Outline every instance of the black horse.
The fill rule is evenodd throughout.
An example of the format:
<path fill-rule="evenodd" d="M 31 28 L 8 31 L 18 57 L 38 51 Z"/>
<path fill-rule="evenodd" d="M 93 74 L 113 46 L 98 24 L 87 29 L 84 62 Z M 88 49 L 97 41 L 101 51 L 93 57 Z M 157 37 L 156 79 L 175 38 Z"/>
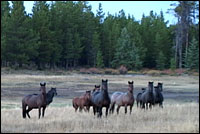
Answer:
<path fill-rule="evenodd" d="M 106 117 L 107 117 L 110 104 L 111 100 L 110 102 L 110 97 L 109 97 L 107 84 L 108 80 L 103 80 L 102 78 L 102 84 L 101 89 L 100 91 L 96 91 L 92 93 L 91 101 L 91 103 L 92 101 L 94 116 L 96 112 L 98 113 L 97 117 L 101 117 L 102 115 L 102 108 L 105 107 L 106 107 Z"/>
<path fill-rule="evenodd" d="M 48 106 L 51 102 L 52 103 L 54 95 L 57 95 L 56 88 L 52 88 L 52 86 L 50 91 L 48 91 L 47 95 L 47 99 L 46 102 Z"/>
<path fill-rule="evenodd" d="M 142 108 L 145 108 L 145 103 L 146 105 L 146 109 L 148 109 L 148 103 L 149 105 L 150 110 L 152 108 L 152 104 L 153 106 L 154 104 L 155 99 L 154 101 L 153 88 L 153 82 L 149 82 L 148 85 L 148 90 L 147 88 L 143 94 L 142 92 L 141 98 L 142 104 Z"/>
<path fill-rule="evenodd" d="M 50 105 L 48 104 L 52 103 L 54 95 L 58 95 L 57 94 L 56 88 L 52 88 L 51 86 L 51 91 L 50 89 L 46 95 L 46 105 Z M 35 95 L 39 95 L 37 94 L 32 94 Z"/>
<path fill-rule="evenodd" d="M 164 99 L 162 93 L 161 93 L 163 89 L 162 88 L 163 84 L 159 82 L 157 86 L 154 87 L 155 90 L 153 91 L 155 102 L 155 104 L 153 105 L 159 104 L 159 107 L 163 108 L 163 103 Z"/>
<path fill-rule="evenodd" d="M 142 98 L 141 100 L 142 93 L 144 93 L 146 89 L 144 88 L 142 88 L 142 92 L 138 93 L 136 98 L 137 104 L 137 108 L 140 104 L 140 108 L 142 108 Z"/>

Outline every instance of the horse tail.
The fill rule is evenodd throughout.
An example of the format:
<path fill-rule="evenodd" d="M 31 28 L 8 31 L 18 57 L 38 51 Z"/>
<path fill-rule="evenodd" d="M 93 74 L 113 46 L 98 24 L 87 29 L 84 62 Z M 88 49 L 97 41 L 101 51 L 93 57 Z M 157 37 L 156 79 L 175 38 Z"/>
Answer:
<path fill-rule="evenodd" d="M 26 118 L 26 105 L 24 100 L 22 100 L 22 114 L 23 118 Z"/>

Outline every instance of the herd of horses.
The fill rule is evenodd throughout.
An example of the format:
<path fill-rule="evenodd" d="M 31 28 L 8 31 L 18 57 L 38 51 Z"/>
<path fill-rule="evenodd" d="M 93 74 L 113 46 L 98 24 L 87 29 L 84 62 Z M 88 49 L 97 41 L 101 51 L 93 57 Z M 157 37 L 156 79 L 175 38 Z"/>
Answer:
<path fill-rule="evenodd" d="M 108 80 L 103 80 L 102 78 L 102 84 L 100 85 L 95 85 L 95 87 L 92 91 L 88 90 L 82 95 L 78 97 L 74 97 L 72 100 L 72 104 L 75 110 L 75 112 L 79 109 L 80 113 L 84 108 L 84 112 L 85 111 L 89 112 L 91 106 L 92 108 L 93 106 L 93 112 L 95 116 L 97 113 L 97 117 L 102 117 L 102 108 L 105 107 L 106 111 L 105 115 L 107 118 L 108 112 L 113 115 L 115 108 L 115 104 L 117 107 L 116 111 L 118 115 L 119 114 L 119 110 L 121 106 L 125 107 L 125 115 L 127 112 L 127 108 L 129 105 L 130 109 L 130 114 L 131 114 L 135 99 L 134 98 L 134 81 L 128 81 L 128 88 L 127 92 L 115 92 L 110 96 L 108 92 Z M 41 108 L 43 108 L 42 111 L 42 117 L 44 117 L 45 110 L 46 108 L 53 100 L 54 95 L 57 95 L 56 88 L 51 88 L 51 89 L 47 94 L 46 91 L 46 86 L 45 88 L 46 83 L 40 83 L 40 94 L 33 94 L 25 96 L 22 100 L 22 112 L 23 118 L 26 118 L 26 115 L 30 118 L 29 112 L 33 109 L 39 109 L 39 117 L 40 119 L 41 112 Z M 163 103 L 164 99 L 162 94 L 163 88 L 163 83 L 159 82 L 157 86 L 153 86 L 153 82 L 150 81 L 147 88 L 142 88 L 140 93 L 138 93 L 136 99 L 137 103 L 137 107 L 148 110 L 148 108 L 152 109 L 152 106 L 159 105 L 159 107 L 163 108 Z"/>

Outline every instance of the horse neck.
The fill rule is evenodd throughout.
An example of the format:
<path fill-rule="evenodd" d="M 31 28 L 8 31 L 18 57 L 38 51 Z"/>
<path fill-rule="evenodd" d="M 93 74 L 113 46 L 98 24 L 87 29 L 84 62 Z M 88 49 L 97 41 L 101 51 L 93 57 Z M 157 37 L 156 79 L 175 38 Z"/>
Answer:
<path fill-rule="evenodd" d="M 46 100 L 46 92 L 45 88 L 41 88 L 41 96 L 42 96 L 44 100 Z M 45 101 L 45 102 L 46 102 L 47 101 Z"/>
<path fill-rule="evenodd" d="M 47 96 L 50 100 L 51 99 L 54 97 L 54 93 L 51 91 L 50 90 L 47 94 Z"/>
<path fill-rule="evenodd" d="M 105 97 L 109 96 L 108 95 L 108 91 L 104 89 L 104 90 L 101 91 L 102 95 Z"/>
<path fill-rule="evenodd" d="M 128 94 L 133 95 L 133 88 L 134 90 L 133 86 L 129 85 L 128 92 Z"/>
<path fill-rule="evenodd" d="M 148 91 L 149 92 L 153 92 L 153 86 L 152 89 L 150 85 L 149 84 L 147 92 Z"/>

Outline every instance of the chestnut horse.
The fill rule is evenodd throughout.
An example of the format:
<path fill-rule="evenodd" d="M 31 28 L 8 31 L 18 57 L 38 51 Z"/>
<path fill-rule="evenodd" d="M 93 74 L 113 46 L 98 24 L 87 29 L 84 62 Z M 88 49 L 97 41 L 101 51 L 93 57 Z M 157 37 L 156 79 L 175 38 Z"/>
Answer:
<path fill-rule="evenodd" d="M 84 110 L 89 112 L 90 103 L 91 95 L 91 91 L 85 91 L 87 92 L 83 95 L 82 96 L 73 98 L 72 102 L 74 109 L 75 107 L 75 113 L 79 107 L 79 109 L 80 113 L 81 112 L 83 108 Z M 85 108 L 86 105 L 86 110 Z"/>
<path fill-rule="evenodd" d="M 33 94 L 25 96 L 22 100 L 22 112 L 23 118 L 26 118 L 26 113 L 29 118 L 30 118 L 29 112 L 33 109 L 39 109 L 39 117 L 40 119 L 41 112 L 41 108 L 43 108 L 42 118 L 43 116 L 44 118 L 44 115 L 47 103 L 46 105 L 46 86 L 45 88 L 46 83 L 42 84 L 40 82 L 40 87 L 41 85 L 40 89 L 41 93 L 39 94 Z M 26 107 L 28 106 L 28 108 L 26 111 Z"/>
<path fill-rule="evenodd" d="M 118 105 L 117 110 L 117 115 L 119 112 L 119 110 L 121 106 L 124 106 L 125 108 L 125 115 L 127 112 L 127 106 L 130 106 L 130 113 L 131 115 L 132 108 L 134 104 L 134 97 L 133 92 L 134 88 L 133 83 L 134 83 L 133 81 L 131 82 L 128 81 L 129 86 L 128 88 L 128 92 L 125 93 L 121 92 L 114 92 L 111 97 L 111 104 L 110 113 L 112 112 L 113 114 L 115 105 L 116 104 Z"/>

